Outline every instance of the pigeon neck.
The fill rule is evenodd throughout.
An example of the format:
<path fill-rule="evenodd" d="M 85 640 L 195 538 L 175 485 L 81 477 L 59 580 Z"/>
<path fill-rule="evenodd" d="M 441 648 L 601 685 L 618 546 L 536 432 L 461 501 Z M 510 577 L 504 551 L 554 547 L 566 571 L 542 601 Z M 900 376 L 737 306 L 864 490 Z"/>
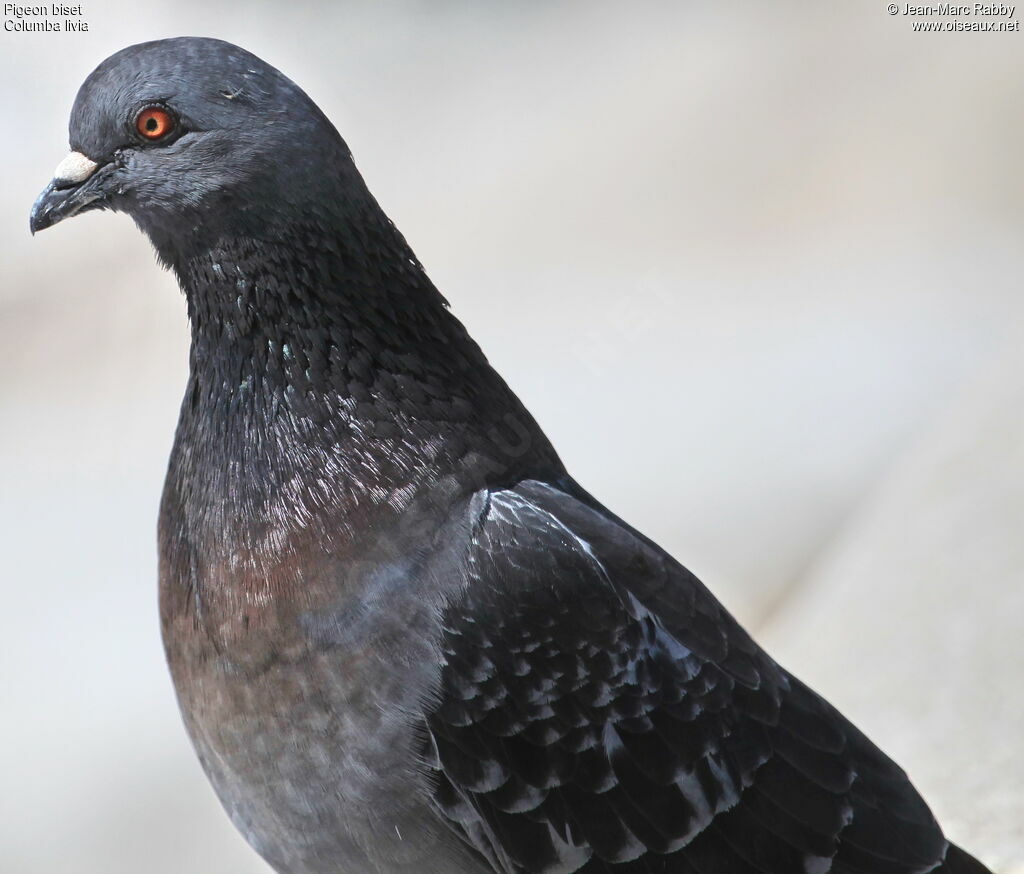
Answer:
<path fill-rule="evenodd" d="M 448 307 L 399 233 L 385 218 L 376 228 L 364 223 L 357 233 L 326 236 L 316 223 L 297 223 L 272 239 L 226 238 L 190 259 L 177 271 L 187 299 L 192 335 L 191 361 L 194 380 L 212 403 L 243 407 L 272 419 L 275 410 L 297 416 L 323 414 L 344 424 L 366 419 L 378 425 L 407 416 L 419 417 L 443 398 L 452 405 L 450 419 L 469 414 L 482 423 L 518 404 Z"/>
<path fill-rule="evenodd" d="M 169 475 L 169 488 L 205 517 L 215 507 L 222 544 L 231 551 L 252 537 L 222 520 L 248 517 L 251 530 L 276 530 L 284 520 L 318 517 L 329 526 L 339 519 L 371 518 L 382 524 L 377 512 L 398 514 L 408 502 L 439 486 L 460 493 L 525 476 L 556 476 L 564 472 L 544 435 L 451 313 L 398 232 L 387 223 L 362 229 L 361 239 L 325 237 L 315 227 L 297 226 L 280 240 L 229 239 L 190 260 L 178 273 L 186 293 L 192 329 L 191 373 Z M 331 482 L 330 495 L 317 492 Z M 197 516 L 193 525 L 208 527 Z"/>

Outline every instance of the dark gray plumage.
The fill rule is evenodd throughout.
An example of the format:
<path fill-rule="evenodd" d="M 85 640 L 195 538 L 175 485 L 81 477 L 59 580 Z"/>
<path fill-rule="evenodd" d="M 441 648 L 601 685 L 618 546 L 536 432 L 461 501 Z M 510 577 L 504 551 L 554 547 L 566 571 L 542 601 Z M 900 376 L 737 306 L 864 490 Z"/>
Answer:
<path fill-rule="evenodd" d="M 981 874 L 985 868 L 948 842 L 903 772 L 826 702 L 769 659 L 690 572 L 599 504 L 569 477 L 545 436 L 450 313 L 410 249 L 367 191 L 342 138 L 306 95 L 279 72 L 240 48 L 208 39 L 175 39 L 132 46 L 105 61 L 83 84 L 70 119 L 71 156 L 32 209 L 33 231 L 89 208 L 128 212 L 182 283 L 192 327 L 191 368 L 160 514 L 161 614 L 168 657 L 188 731 L 225 808 L 251 844 L 282 874 L 608 872 L 815 874 Z"/>

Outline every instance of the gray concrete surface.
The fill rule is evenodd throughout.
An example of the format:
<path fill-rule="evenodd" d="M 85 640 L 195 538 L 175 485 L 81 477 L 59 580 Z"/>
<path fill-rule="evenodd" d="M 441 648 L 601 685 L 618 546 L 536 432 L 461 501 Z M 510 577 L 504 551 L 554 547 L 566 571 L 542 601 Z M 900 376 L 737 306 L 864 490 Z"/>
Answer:
<path fill-rule="evenodd" d="M 1021 35 L 916 34 L 878 5 L 614 3 L 274 3 L 231 4 L 113 0 L 87 7 L 89 35 L 0 35 L 0 164 L 5 168 L 0 230 L 0 553 L 4 556 L 0 662 L 0 870 L 27 873 L 264 871 L 219 812 L 181 731 L 159 645 L 155 604 L 155 514 L 186 363 L 187 334 L 180 296 L 125 217 L 89 214 L 29 240 L 27 209 L 66 148 L 66 115 L 79 80 L 104 56 L 132 41 L 188 33 L 226 37 L 263 55 L 301 82 L 338 123 L 377 195 L 489 355 L 533 409 L 582 483 L 693 567 L 745 622 L 781 622 L 840 579 L 821 568 L 912 447 L 927 439 L 953 398 L 997 350 L 1020 334 L 1024 123 L 1017 107 L 1024 66 Z M 984 787 L 984 776 L 1022 752 L 1007 716 L 1003 748 L 978 750 L 975 736 L 992 739 L 977 704 L 966 704 L 946 726 L 948 749 L 920 743 L 915 760 L 966 844 L 1011 860 L 1013 839 L 972 812 L 1024 809 L 1024 782 Z M 905 705 L 926 695 L 932 662 L 908 658 L 885 696 L 855 700 L 857 689 L 829 677 L 885 746 L 915 747 Z M 965 554 L 990 553 L 989 597 L 1011 599 L 1020 592 L 1022 565 L 1013 528 L 961 519 L 942 533 Z M 1015 709 L 1017 668 L 980 611 L 966 619 L 972 677 L 987 672 Z M 974 755 L 979 770 L 959 800 L 929 774 Z M 844 652 L 854 642 L 793 637 L 785 661 L 814 666 L 827 642 Z M 1019 497 L 979 467 L 976 490 L 1020 508 Z M 910 641 L 930 633 L 916 614 L 906 617 Z M 1021 473 L 1021 457 L 1004 455 L 1009 475 Z M 837 623 L 827 598 L 816 621 Z M 907 573 L 907 585 L 925 586 L 922 573 Z"/>

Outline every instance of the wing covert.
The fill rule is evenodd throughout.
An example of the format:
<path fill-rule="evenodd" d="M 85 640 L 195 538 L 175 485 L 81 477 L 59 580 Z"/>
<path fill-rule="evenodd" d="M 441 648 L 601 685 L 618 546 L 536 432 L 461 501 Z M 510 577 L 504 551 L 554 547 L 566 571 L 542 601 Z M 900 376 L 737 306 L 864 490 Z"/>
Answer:
<path fill-rule="evenodd" d="M 500 872 L 673 872 L 899 874 L 936 870 L 948 847 L 930 812 L 901 771 L 827 703 L 773 663 L 690 572 L 610 515 L 549 485 L 531 482 L 491 494 L 467 555 L 465 597 L 446 612 L 441 698 L 427 718 L 428 742 L 425 757 L 436 781 L 435 803 L 440 814 Z"/>

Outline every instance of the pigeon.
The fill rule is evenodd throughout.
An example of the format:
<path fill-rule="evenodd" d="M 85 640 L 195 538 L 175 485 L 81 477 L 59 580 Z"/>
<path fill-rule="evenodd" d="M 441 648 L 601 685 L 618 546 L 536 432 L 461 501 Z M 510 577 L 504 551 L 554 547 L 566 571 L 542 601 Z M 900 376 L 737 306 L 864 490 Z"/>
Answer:
<path fill-rule="evenodd" d="M 904 772 L 836 710 L 767 655 L 694 575 L 577 484 L 536 422 L 488 362 L 365 185 L 346 144 L 327 117 L 297 85 L 255 55 L 219 39 L 179 38 L 137 44 L 108 57 L 82 84 L 70 114 L 70 152 L 31 210 L 33 233 L 83 211 L 109 209 L 130 215 L 183 288 L 191 329 L 190 368 L 159 515 L 160 616 L 166 653 L 187 732 L 225 810 L 249 843 L 280 874 L 924 874 L 980 874 L 988 869 L 949 841 Z"/>

